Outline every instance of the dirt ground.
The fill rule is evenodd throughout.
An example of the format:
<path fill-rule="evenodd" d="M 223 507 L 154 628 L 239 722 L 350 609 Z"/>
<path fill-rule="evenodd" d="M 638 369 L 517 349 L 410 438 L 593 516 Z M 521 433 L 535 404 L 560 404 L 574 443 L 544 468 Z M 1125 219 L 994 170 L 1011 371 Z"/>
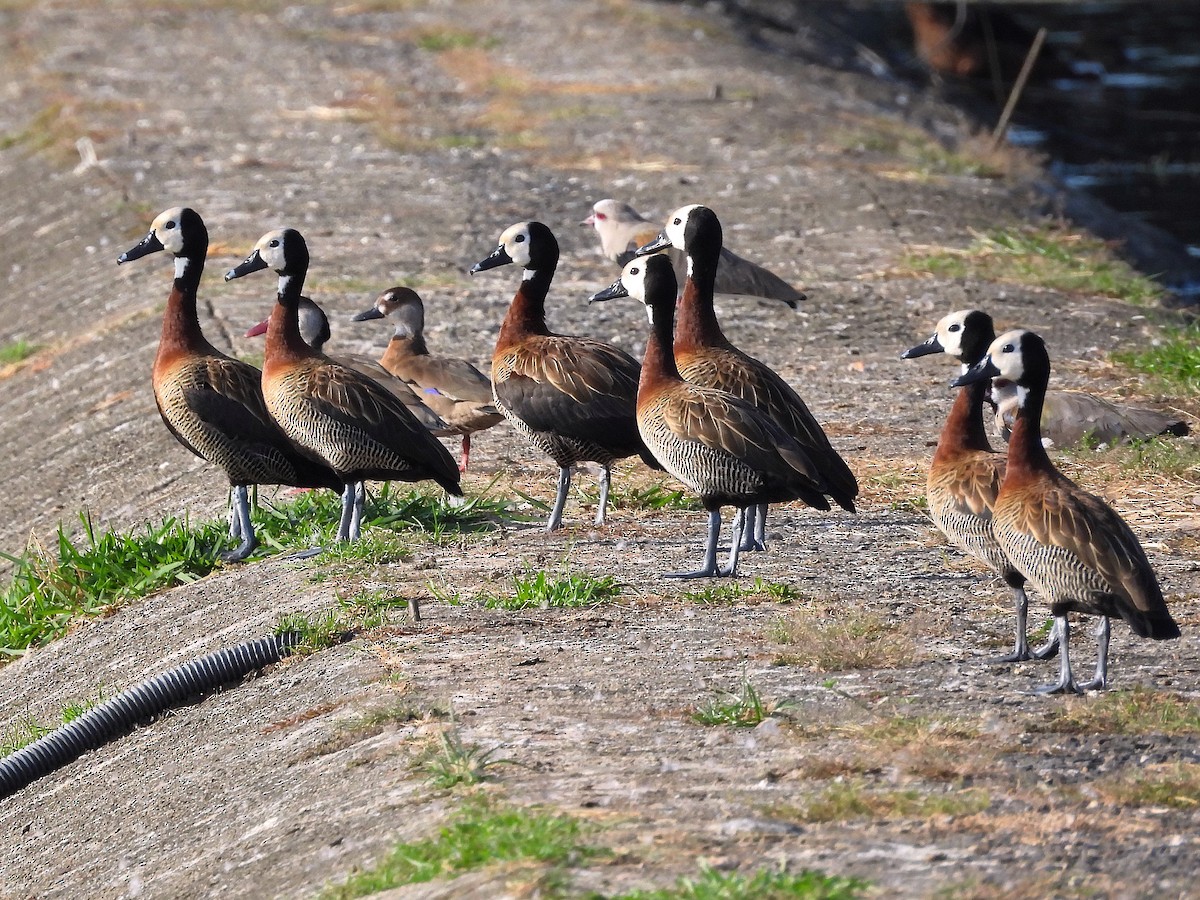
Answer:
<path fill-rule="evenodd" d="M 951 143 L 968 139 L 969 125 L 930 94 L 902 84 L 757 51 L 715 9 L 622 0 L 550 0 L 535 7 L 459 0 L 424 4 L 287 5 L 263 2 L 222 4 L 6 4 L 0 8 L 0 196 L 0 345 L 21 339 L 47 348 L 28 364 L 0 373 L 0 492 L 9 497 L 0 549 L 16 553 L 88 510 L 103 528 L 126 529 L 167 516 L 220 517 L 226 509 L 222 477 L 174 443 L 156 414 L 148 378 L 171 268 L 162 255 L 118 268 L 114 262 L 163 208 L 186 203 L 204 215 L 213 242 L 202 292 L 205 333 L 248 358 L 262 350 L 240 335 L 270 309 L 273 278 L 220 279 L 266 229 L 290 224 L 305 233 L 314 257 L 307 289 L 331 314 L 337 348 L 377 352 L 387 330 L 346 321 L 385 287 L 409 280 L 426 298 L 430 346 L 485 363 L 519 274 L 513 268 L 467 277 L 509 223 L 535 217 L 553 227 L 564 251 L 547 313 L 556 331 L 590 334 L 641 353 L 646 318 L 634 303 L 584 304 L 617 274 L 579 223 L 596 199 L 614 195 L 655 216 L 701 201 L 721 215 L 728 245 L 799 284 L 810 298 L 797 313 L 761 300 L 723 299 L 718 309 L 731 340 L 773 365 L 802 393 L 860 479 L 858 514 L 782 507 L 773 514 L 770 552 L 744 557 L 738 584 L 759 578 L 792 588 L 790 604 L 759 597 L 706 605 L 677 595 L 699 587 L 656 578 L 699 558 L 703 515 L 615 508 L 606 527 L 593 528 L 591 501 L 569 503 L 563 533 L 522 526 L 440 542 L 414 537 L 409 560 L 372 571 L 273 559 L 223 568 L 202 581 L 129 604 L 0 669 L 0 728 L 27 714 L 50 722 L 66 701 L 118 689 L 205 652 L 270 632 L 280 614 L 323 610 L 363 589 L 423 598 L 423 616 L 272 670 L 139 730 L 0 802 L 0 897 L 309 897 L 372 862 L 396 842 L 429 836 L 460 799 L 430 787 L 412 766 L 452 712 L 460 737 L 521 764 L 499 767 L 493 793 L 516 805 L 543 804 L 600 826 L 594 840 L 617 853 L 570 873 L 576 890 L 611 894 L 695 874 L 700 861 L 726 868 L 807 867 L 871 880 L 881 896 L 1191 896 L 1200 859 L 1195 812 L 1166 805 L 1120 806 L 1105 784 L 1197 758 L 1194 736 L 1071 733 L 1056 716 L 1098 701 L 1030 696 L 1046 665 L 987 665 L 1010 636 L 1006 590 L 948 548 L 915 504 L 949 395 L 949 364 L 897 359 L 949 310 L 975 305 L 1046 335 L 1058 383 L 1154 402 L 1147 388 L 1105 363 L 1107 350 L 1148 342 L 1155 313 L 1102 298 L 904 271 L 902 255 L 925 246 L 965 246 L 976 232 L 1021 225 L 1040 211 L 1036 165 L 1014 158 L 1000 178 L 922 170 L 892 137 L 905 128 Z M 1148 688 L 1194 699 L 1200 686 L 1194 496 L 1133 486 L 1109 497 L 1143 539 L 1185 636 L 1157 645 L 1113 629 L 1113 690 Z M 504 612 L 434 598 L 503 590 L 523 567 L 618 575 L 622 597 L 592 610 Z M 477 437 L 467 490 L 552 497 L 554 471 L 505 424 Z M 812 646 L 779 644 L 777 623 L 799 612 L 881 628 L 864 668 L 823 670 Z M 787 707 L 765 726 L 745 731 L 695 725 L 686 712 L 745 680 Z M 944 806 L 816 820 L 799 812 L 835 789 L 946 798 Z M 527 872 L 504 869 L 399 896 L 533 896 L 539 890 Z M 361 723 L 402 703 L 423 715 L 369 729 Z M 613 481 L 648 486 L 654 476 L 631 462 Z M 879 736 L 897 721 L 916 728 L 909 740 Z M 1092 661 L 1081 628 L 1079 665 Z"/>

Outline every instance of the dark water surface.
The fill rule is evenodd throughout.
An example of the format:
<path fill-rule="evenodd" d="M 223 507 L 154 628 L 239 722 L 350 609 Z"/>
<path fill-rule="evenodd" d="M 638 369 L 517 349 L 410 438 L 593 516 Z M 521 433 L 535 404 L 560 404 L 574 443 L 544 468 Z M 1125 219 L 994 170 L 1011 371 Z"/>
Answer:
<path fill-rule="evenodd" d="M 986 61 L 969 77 L 931 73 L 914 48 L 913 33 L 902 3 L 879 0 L 730 0 L 725 8 L 773 49 L 802 56 L 839 55 L 846 66 L 870 69 L 881 77 L 928 82 L 932 78 L 948 99 L 971 108 L 982 123 L 993 124 L 1039 27 L 1047 28 L 1047 38 L 1008 132 L 1009 141 L 1045 154 L 1059 183 L 1083 195 L 1070 210 L 1105 237 L 1125 237 L 1131 260 L 1191 303 L 1200 300 L 1200 17 L 1200 0 L 1092 0 L 1076 3 L 1018 4 L 965 4 L 958 34 Z M 955 4 L 942 4 L 952 18 Z M 782 41 L 765 35 L 789 35 Z"/>

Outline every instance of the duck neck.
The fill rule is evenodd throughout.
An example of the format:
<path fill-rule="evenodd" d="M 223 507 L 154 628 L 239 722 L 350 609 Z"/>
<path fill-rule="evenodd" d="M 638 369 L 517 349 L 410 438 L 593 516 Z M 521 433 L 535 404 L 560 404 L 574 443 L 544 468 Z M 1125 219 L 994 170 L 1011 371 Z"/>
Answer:
<path fill-rule="evenodd" d="M 162 331 L 159 348 L 160 353 L 185 349 L 195 349 L 207 346 L 198 321 L 197 304 L 198 287 L 204 267 L 204 254 L 207 249 L 203 247 L 199 255 L 186 257 L 180 256 L 175 258 L 175 274 L 162 324 Z"/>
<path fill-rule="evenodd" d="M 554 268 L 541 268 L 536 270 L 527 269 L 502 324 L 498 341 L 499 345 L 507 345 L 528 334 L 545 335 L 549 334 L 545 321 L 544 304 L 554 273 Z"/>
<path fill-rule="evenodd" d="M 991 451 L 984 421 L 983 408 L 989 384 L 987 380 L 967 385 L 959 389 L 940 437 L 935 456 L 942 457 L 966 451 Z"/>
<path fill-rule="evenodd" d="M 406 335 L 393 335 L 390 342 L 394 351 L 406 356 L 425 356 L 430 354 L 422 334 Z"/>
<path fill-rule="evenodd" d="M 670 304 L 663 304 L 653 308 L 653 314 L 650 333 L 647 342 L 642 364 L 639 382 L 639 393 L 661 382 L 682 380 L 676 362 L 672 346 L 672 335 L 674 327 L 673 312 Z"/>
<path fill-rule="evenodd" d="M 716 317 L 713 305 L 713 296 L 715 285 L 716 266 L 703 259 L 696 260 L 688 256 L 688 271 L 678 309 L 678 323 L 674 339 L 677 349 L 689 349 L 695 347 L 729 346 L 729 342 L 723 333 Z"/>
<path fill-rule="evenodd" d="M 1041 421 L 1045 393 L 1044 389 L 1030 389 L 1021 387 L 1017 389 L 1024 394 L 1020 401 L 1009 440 L 1007 477 L 1027 477 L 1039 472 L 1054 471 L 1053 466 L 1042 442 Z"/>
<path fill-rule="evenodd" d="M 273 360 L 290 360 L 321 355 L 320 350 L 315 350 L 304 341 L 299 328 L 299 306 L 305 273 L 280 275 L 277 302 L 268 321 L 264 364 L 269 367 Z"/>

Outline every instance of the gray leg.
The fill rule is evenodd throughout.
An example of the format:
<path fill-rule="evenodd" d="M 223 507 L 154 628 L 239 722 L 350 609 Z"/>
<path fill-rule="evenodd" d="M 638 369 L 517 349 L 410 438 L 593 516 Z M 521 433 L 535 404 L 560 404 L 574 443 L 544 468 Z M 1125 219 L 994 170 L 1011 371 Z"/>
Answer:
<path fill-rule="evenodd" d="M 744 507 L 734 518 L 732 527 L 734 532 L 731 534 L 730 549 L 727 566 L 716 573 L 722 576 L 731 577 L 735 576 L 738 559 L 743 543 L 743 539 L 747 530 L 753 530 L 753 524 L 755 515 L 754 507 Z"/>
<path fill-rule="evenodd" d="M 240 539 L 242 535 L 241 521 L 238 514 L 238 486 L 231 486 L 229 500 L 229 537 L 236 539 Z"/>
<path fill-rule="evenodd" d="M 1080 691 L 1095 690 L 1104 690 L 1107 686 L 1107 665 L 1111 628 L 1110 617 L 1102 616 L 1095 629 L 1095 634 L 1097 641 L 1097 661 L 1094 678 L 1086 683 L 1079 685 Z"/>
<path fill-rule="evenodd" d="M 218 558 L 228 562 L 236 562 L 245 560 L 253 551 L 258 544 L 250 517 L 248 490 L 246 485 L 236 485 L 232 490 L 231 529 L 231 536 L 240 536 L 242 540 L 239 546 L 233 550 L 220 553 Z M 236 521 L 237 534 L 234 534 L 234 525 Z"/>
<path fill-rule="evenodd" d="M 361 526 L 364 510 L 366 493 L 364 480 L 354 484 L 354 500 L 348 536 L 348 540 L 355 541 L 359 538 L 361 531 Z"/>
<path fill-rule="evenodd" d="M 552 532 L 562 527 L 562 516 L 571 480 L 571 470 L 569 466 L 560 467 L 557 488 L 556 500 L 546 526 L 546 532 Z"/>
<path fill-rule="evenodd" d="M 350 532 L 357 492 L 357 483 L 347 483 L 342 493 L 342 511 L 336 540 L 341 541 L 348 541 L 350 537 Z"/>
<path fill-rule="evenodd" d="M 746 508 L 746 514 L 747 520 L 743 527 L 740 543 L 741 552 L 760 551 L 765 550 L 765 521 L 768 504 L 758 504 Z"/>
<path fill-rule="evenodd" d="M 1034 691 L 1040 694 L 1069 693 L 1081 693 L 1080 687 L 1073 680 L 1069 658 L 1069 642 L 1070 628 L 1069 621 L 1066 615 L 1056 616 L 1055 629 L 1059 643 L 1060 663 L 1060 678 L 1055 684 L 1042 686 Z"/>
<path fill-rule="evenodd" d="M 992 661 L 998 664 L 1024 661 L 1031 658 L 1027 638 L 1027 623 L 1028 601 L 1027 595 L 1023 587 L 1013 587 L 1012 592 L 1016 616 L 1016 633 L 1014 649 L 1010 654 L 996 658 Z"/>
<path fill-rule="evenodd" d="M 604 466 L 599 478 L 600 492 L 598 508 L 595 520 L 595 525 L 603 525 L 605 521 L 606 511 L 609 493 L 611 478 L 611 470 L 608 466 Z"/>
<path fill-rule="evenodd" d="M 719 571 L 716 563 L 717 547 L 721 524 L 720 510 L 709 511 L 708 530 L 704 562 L 700 570 L 688 572 L 666 573 L 661 577 L 672 578 L 686 578 L 711 577 L 724 573 Z"/>

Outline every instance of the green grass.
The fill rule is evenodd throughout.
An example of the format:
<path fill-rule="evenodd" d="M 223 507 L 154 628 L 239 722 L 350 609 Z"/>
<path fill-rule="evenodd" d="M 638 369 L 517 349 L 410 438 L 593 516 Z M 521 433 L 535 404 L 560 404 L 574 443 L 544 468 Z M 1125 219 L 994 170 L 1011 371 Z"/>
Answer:
<path fill-rule="evenodd" d="M 16 364 L 25 360 L 40 350 L 40 346 L 21 340 L 17 340 L 0 347 L 0 365 Z"/>
<path fill-rule="evenodd" d="M 1095 786 L 1100 793 L 1112 802 L 1122 807 L 1140 806 L 1158 806 L 1191 810 L 1200 807 L 1200 765 L 1193 762 L 1176 762 L 1172 764 L 1152 766 L 1099 781 Z"/>
<path fill-rule="evenodd" d="M 934 793 L 917 789 L 874 789 L 863 778 L 848 778 L 829 783 L 815 796 L 798 808 L 778 807 L 771 810 L 772 814 L 782 819 L 803 823 L 841 822 L 862 819 L 894 819 L 899 818 L 926 819 L 937 816 L 971 814 L 981 812 L 990 805 L 990 796 L 981 789 L 953 789 Z"/>
<path fill-rule="evenodd" d="M 1161 337 L 1148 347 L 1139 349 L 1114 351 L 1111 355 L 1112 361 L 1137 373 L 1150 376 L 1163 388 L 1164 392 L 1188 395 L 1200 394 L 1200 324 L 1191 324 L 1184 327 L 1172 327 L 1164 329 Z"/>
<path fill-rule="evenodd" d="M 194 526 L 173 517 L 126 533 L 96 531 L 88 513 L 80 514 L 81 534 L 73 537 L 61 524 L 51 547 L 30 546 L 20 557 L 0 552 L 12 566 L 10 581 L 0 594 L 0 656 L 14 656 L 62 635 L 76 617 L 101 615 L 130 600 L 201 579 L 220 565 L 216 553 L 232 544 L 225 524 L 209 522 Z M 366 505 L 363 537 L 352 545 L 334 542 L 341 501 L 330 491 L 304 492 L 288 503 L 262 503 L 255 513 L 256 530 L 261 544 L 252 559 L 328 543 L 326 557 L 342 564 L 342 570 L 355 561 L 364 566 L 378 566 L 404 557 L 403 547 L 392 533 L 418 532 L 439 538 L 448 534 L 492 530 L 507 510 L 506 502 L 478 496 L 456 506 L 417 491 L 393 492 L 386 484 Z M 368 529 L 378 529 L 384 534 L 371 534 Z"/>
<path fill-rule="evenodd" d="M 781 603 L 788 603 L 801 599 L 802 595 L 792 587 L 782 583 L 767 581 L 757 576 L 751 584 L 734 581 L 693 591 L 685 591 L 675 595 L 675 599 L 702 604 L 730 603 L 738 600 L 752 598 L 762 598 Z"/>
<path fill-rule="evenodd" d="M 374 868 L 356 873 L 344 884 L 325 892 L 323 896 L 339 900 L 369 895 L 398 886 L 427 882 L 436 878 L 449 877 L 505 861 L 527 861 L 558 868 L 583 862 L 605 852 L 586 844 L 584 826 L 569 817 L 532 809 L 495 807 L 479 801 L 467 803 L 433 838 L 398 845 Z"/>
<path fill-rule="evenodd" d="M 1099 240 L 1052 227 L 1043 226 L 1012 231 L 998 230 L 978 237 L 964 250 L 937 248 L 928 253 L 906 255 L 900 262 L 902 269 L 950 278 L 978 278 L 991 281 L 1005 281 L 1069 292 L 1111 297 L 1139 305 L 1150 305 L 1162 298 L 1163 288 L 1114 256 L 1107 246 Z"/>
<path fill-rule="evenodd" d="M 584 573 L 568 572 L 556 578 L 543 570 L 528 570 L 512 577 L 512 594 L 482 594 L 473 599 L 487 608 L 513 610 L 553 607 L 586 607 L 599 605 L 619 597 L 622 586 L 611 576 L 594 576 Z"/>
<path fill-rule="evenodd" d="M 864 895 L 868 884 L 857 879 L 832 876 L 809 870 L 793 873 L 761 870 L 750 875 L 738 873 L 724 873 L 705 866 L 697 878 L 680 878 L 673 887 L 647 890 L 637 890 L 608 898 L 608 900 L 798 900 L 850 900 Z"/>
<path fill-rule="evenodd" d="M 492 779 L 491 767 L 506 764 L 515 764 L 514 760 L 495 757 L 499 747 L 486 750 L 476 744 L 465 743 L 455 727 L 441 731 L 436 746 L 432 748 L 419 760 L 417 768 L 424 775 L 427 782 L 440 789 L 446 790 L 461 786 L 470 786 Z"/>
<path fill-rule="evenodd" d="M 10 755 L 53 731 L 57 726 L 45 726 L 40 724 L 31 715 L 27 714 L 21 717 L 0 736 L 0 758 Z M 64 725 L 76 720 L 85 713 L 105 700 L 103 691 L 98 691 L 95 697 L 69 701 L 62 707 L 59 724 Z"/>
<path fill-rule="evenodd" d="M 379 628 L 389 623 L 393 612 L 399 609 L 408 610 L 409 601 L 385 591 L 378 591 L 340 599 L 337 607 L 312 614 L 293 614 L 280 617 L 275 629 L 275 633 L 295 632 L 300 635 L 300 642 L 293 650 L 293 654 L 307 654 L 317 652 L 343 642 L 355 634 Z"/>
<path fill-rule="evenodd" d="M 1109 445 L 1099 445 L 1092 441 L 1086 442 L 1078 447 L 1061 450 L 1063 458 L 1081 462 L 1090 471 L 1096 471 L 1099 463 L 1110 463 L 1121 473 L 1148 476 L 1158 475 L 1170 477 L 1195 479 L 1200 476 L 1200 449 L 1194 443 L 1170 437 L 1155 437 L 1147 439 Z"/>
<path fill-rule="evenodd" d="M 1110 691 L 1093 698 L 1064 698 L 1065 703 L 1054 706 L 1027 727 L 1032 731 L 1054 733 L 1139 735 L 1144 734 L 1188 735 L 1200 734 L 1200 705 L 1177 694 L 1138 686 L 1128 691 Z"/>
<path fill-rule="evenodd" d="M 0 654 L 19 655 L 31 646 L 49 641 L 65 632 L 72 620 L 79 616 L 98 615 L 126 601 L 160 590 L 191 582 L 209 573 L 215 567 L 214 548 L 223 536 L 224 526 L 208 525 L 193 529 L 174 517 L 130 534 L 107 532 L 98 535 L 86 513 L 79 518 L 83 526 L 81 537 L 74 539 L 60 525 L 54 549 L 32 548 L 19 558 L 1 553 L 13 566 L 11 580 L 0 596 Z"/>
<path fill-rule="evenodd" d="M 744 677 L 737 691 L 716 690 L 716 696 L 705 704 L 694 708 L 689 715 L 690 719 L 699 724 L 713 726 L 720 725 L 736 727 L 755 727 L 788 705 L 784 702 L 766 700 L 749 680 Z"/>

